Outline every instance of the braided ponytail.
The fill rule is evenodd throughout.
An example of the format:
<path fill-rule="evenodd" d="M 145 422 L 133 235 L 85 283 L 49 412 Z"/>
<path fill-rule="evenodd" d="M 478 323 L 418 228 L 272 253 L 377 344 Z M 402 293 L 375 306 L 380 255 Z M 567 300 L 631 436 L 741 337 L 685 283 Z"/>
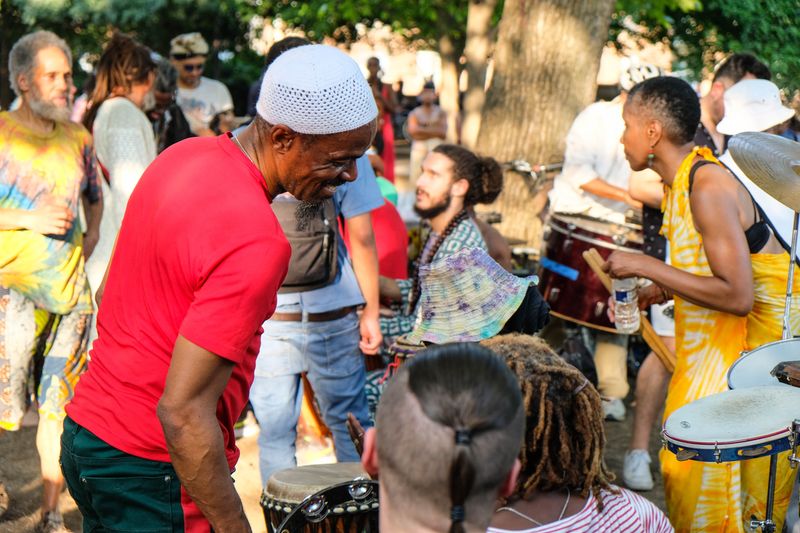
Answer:
<path fill-rule="evenodd" d="M 437 500 L 443 506 L 449 504 L 450 533 L 465 533 L 465 523 L 480 525 L 488 522 L 486 510 L 491 508 L 496 496 L 496 492 L 518 453 L 522 435 L 522 400 L 518 384 L 513 375 L 499 358 L 484 348 L 471 343 L 454 343 L 432 347 L 421 352 L 403 369 L 408 373 L 408 387 L 426 418 L 445 430 L 441 433 L 453 435 L 451 442 L 442 441 L 442 451 L 452 448 L 452 459 Z"/>
<path fill-rule="evenodd" d="M 455 429 L 455 445 L 453 459 L 450 471 L 450 486 L 451 508 L 450 515 L 451 525 L 448 533 L 466 533 L 463 524 L 466 519 L 465 506 L 466 500 L 471 490 L 475 480 L 475 471 L 470 452 L 471 432 L 467 429 Z"/>

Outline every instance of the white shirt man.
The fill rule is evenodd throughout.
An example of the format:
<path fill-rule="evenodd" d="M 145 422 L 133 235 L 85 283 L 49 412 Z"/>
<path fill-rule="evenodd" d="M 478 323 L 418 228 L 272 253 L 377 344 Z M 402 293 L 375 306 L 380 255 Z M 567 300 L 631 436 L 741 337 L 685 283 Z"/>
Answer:
<path fill-rule="evenodd" d="M 179 74 L 178 82 L 177 101 L 188 121 L 193 133 L 199 136 L 217 135 L 210 127 L 214 117 L 220 116 L 220 130 L 225 131 L 232 129 L 233 107 L 232 97 L 226 86 L 221 82 L 202 76 L 205 63 L 209 48 L 201 34 L 195 32 L 176 36 L 171 42 L 170 57 Z"/>
<path fill-rule="evenodd" d="M 610 102 L 597 102 L 590 105 L 577 116 L 567 135 L 564 167 L 561 174 L 557 176 L 549 196 L 553 213 L 579 214 L 617 223 L 624 222 L 626 212 L 631 206 L 626 200 L 630 197 L 627 193 L 631 170 L 619 140 L 624 129 L 622 110 L 624 99 L 618 98 Z M 587 190 L 595 180 L 604 181 L 611 193 L 608 197 L 595 194 Z"/>

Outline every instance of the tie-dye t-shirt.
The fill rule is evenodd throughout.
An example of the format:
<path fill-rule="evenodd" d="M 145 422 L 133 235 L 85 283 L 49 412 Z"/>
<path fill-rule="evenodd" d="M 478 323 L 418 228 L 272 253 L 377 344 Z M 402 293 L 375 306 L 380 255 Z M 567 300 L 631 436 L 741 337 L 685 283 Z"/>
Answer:
<path fill-rule="evenodd" d="M 85 190 L 88 200 L 93 203 L 100 199 L 99 185 L 91 136 L 82 126 L 72 123 L 58 123 L 52 132 L 38 135 L 5 111 L 0 115 L 0 209 L 33 210 L 44 202 L 59 199 L 67 202 L 76 217 L 73 225 L 64 236 L 44 235 L 28 230 L 0 230 L 0 286 L 18 291 L 38 307 L 57 314 L 66 314 L 73 310 L 83 313 L 92 313 L 92 304 L 85 272 L 81 229 L 78 220 L 79 199 Z"/>

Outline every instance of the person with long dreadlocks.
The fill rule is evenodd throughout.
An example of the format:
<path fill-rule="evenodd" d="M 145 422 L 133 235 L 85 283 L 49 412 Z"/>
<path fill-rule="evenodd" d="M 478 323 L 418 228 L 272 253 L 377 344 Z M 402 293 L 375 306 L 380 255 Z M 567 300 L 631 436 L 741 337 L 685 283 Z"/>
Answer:
<path fill-rule="evenodd" d="M 422 164 L 422 172 L 417 181 L 415 210 L 423 220 L 422 249 L 414 265 L 414 273 L 410 279 L 398 280 L 381 277 L 380 282 L 381 300 L 391 304 L 392 315 L 381 319 L 381 328 L 386 346 L 390 345 L 398 336 L 409 333 L 413 328 L 419 296 L 419 267 L 468 248 L 487 250 L 487 245 L 478 226 L 468 212 L 469 208 L 479 203 L 491 203 L 502 191 L 503 175 L 500 165 L 490 157 L 480 157 L 463 147 L 443 143 L 427 155 Z"/>
<path fill-rule="evenodd" d="M 522 391 L 526 430 L 523 447 L 520 455 L 521 469 L 514 491 L 505 504 L 497 509 L 488 533 L 549 533 L 566 532 L 665 533 L 674 531 L 667 518 L 654 504 L 637 494 L 612 484 L 613 476 L 603 461 L 605 439 L 600 395 L 579 370 L 565 362 L 539 337 L 509 334 L 486 340 L 481 343 L 503 358 L 518 380 Z"/>

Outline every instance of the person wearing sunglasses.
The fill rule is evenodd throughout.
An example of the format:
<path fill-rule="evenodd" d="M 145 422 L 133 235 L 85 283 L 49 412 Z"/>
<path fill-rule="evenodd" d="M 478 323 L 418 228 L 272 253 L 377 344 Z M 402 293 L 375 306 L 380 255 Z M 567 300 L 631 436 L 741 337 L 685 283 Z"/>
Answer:
<path fill-rule="evenodd" d="M 178 81 L 177 102 L 188 120 L 193 134 L 200 136 L 214 136 L 214 132 L 210 127 L 210 123 L 218 114 L 231 130 L 234 116 L 232 97 L 227 87 L 221 82 L 203 76 L 204 65 L 210 48 L 200 33 L 194 32 L 179 35 L 170 41 L 170 58 L 178 73 Z"/>

